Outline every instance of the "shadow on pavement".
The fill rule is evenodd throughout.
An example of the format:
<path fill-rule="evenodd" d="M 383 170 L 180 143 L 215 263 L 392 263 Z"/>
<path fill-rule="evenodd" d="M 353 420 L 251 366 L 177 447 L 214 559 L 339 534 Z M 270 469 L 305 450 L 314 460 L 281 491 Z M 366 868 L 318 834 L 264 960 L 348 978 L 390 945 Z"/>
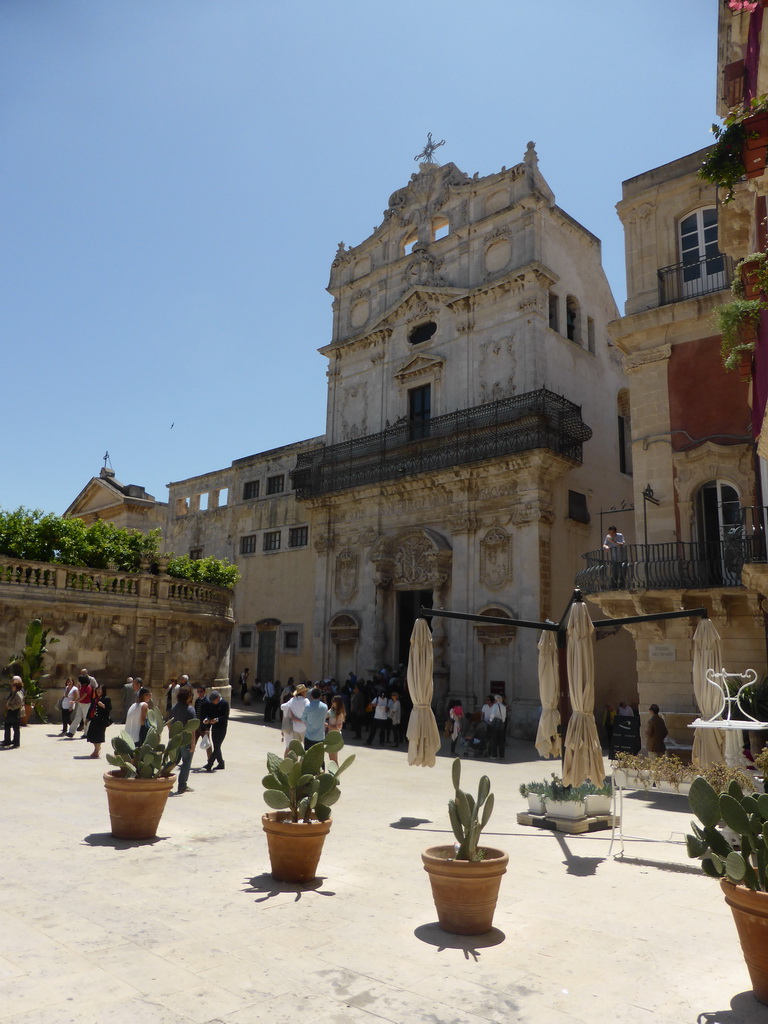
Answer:
<path fill-rule="evenodd" d="M 157 843 L 165 841 L 165 837 L 156 837 L 152 839 L 144 840 L 138 840 L 118 839 L 114 837 L 109 833 L 98 833 L 89 835 L 84 838 L 83 842 L 90 846 L 97 847 L 111 847 L 117 850 L 124 850 L 144 846 L 151 846 Z"/>
<path fill-rule="evenodd" d="M 706 1011 L 699 1014 L 696 1018 L 695 1024 L 764 1024 L 766 1017 L 766 1007 L 757 1001 L 751 991 L 744 991 L 733 997 L 729 1009 L 717 1011 Z"/>
<path fill-rule="evenodd" d="M 569 848 L 562 833 L 555 832 L 553 833 L 565 857 L 565 862 L 568 874 L 581 877 L 586 877 L 596 875 L 598 866 L 607 858 L 601 857 L 583 857 L 573 854 Z"/>
<path fill-rule="evenodd" d="M 248 879 L 249 888 L 242 890 L 247 893 L 257 893 L 262 894 L 255 902 L 264 902 L 269 899 L 284 894 L 294 894 L 296 903 L 306 894 L 315 893 L 320 896 L 336 896 L 334 891 L 321 889 L 324 879 L 319 877 L 307 883 L 284 883 L 276 881 L 270 873 L 266 872 Z"/>
<path fill-rule="evenodd" d="M 427 824 L 431 823 L 431 819 L 422 819 L 410 817 L 401 817 L 399 821 L 390 823 L 390 828 L 401 829 L 412 829 L 417 827 L 422 824 Z"/>
<path fill-rule="evenodd" d="M 464 953 L 465 959 L 480 960 L 480 949 L 498 945 L 507 939 L 505 933 L 494 927 L 488 932 L 478 936 L 467 936 L 457 935 L 444 931 L 436 921 L 429 924 L 421 925 L 414 930 L 415 937 L 426 944 L 436 946 L 439 953 L 449 949 L 461 949 Z"/>
<path fill-rule="evenodd" d="M 701 868 L 698 863 L 694 865 L 681 864 L 627 856 L 620 854 L 613 859 L 615 863 L 624 863 L 639 866 L 652 867 L 664 871 L 675 873 L 701 875 Z"/>

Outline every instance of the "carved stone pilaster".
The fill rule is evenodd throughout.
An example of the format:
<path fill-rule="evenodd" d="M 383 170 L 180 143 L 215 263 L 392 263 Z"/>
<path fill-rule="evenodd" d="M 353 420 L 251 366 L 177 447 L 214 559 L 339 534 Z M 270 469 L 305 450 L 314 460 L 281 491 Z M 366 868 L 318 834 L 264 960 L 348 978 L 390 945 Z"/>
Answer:
<path fill-rule="evenodd" d="M 358 556 L 352 549 L 346 547 L 336 556 L 335 565 L 335 593 L 340 602 L 347 604 L 358 590 Z"/>
<path fill-rule="evenodd" d="M 480 583 L 490 590 L 499 590 L 511 581 L 511 539 L 505 530 L 495 525 L 485 535 L 480 543 Z"/>

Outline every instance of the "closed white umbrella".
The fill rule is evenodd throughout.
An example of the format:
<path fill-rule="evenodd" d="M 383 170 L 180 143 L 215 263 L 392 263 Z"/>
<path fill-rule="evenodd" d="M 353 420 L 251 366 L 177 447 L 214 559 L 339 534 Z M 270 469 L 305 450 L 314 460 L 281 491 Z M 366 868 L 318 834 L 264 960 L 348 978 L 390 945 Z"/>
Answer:
<path fill-rule="evenodd" d="M 565 785 L 578 786 L 588 778 L 596 785 L 601 785 L 605 777 L 605 769 L 594 717 L 594 662 L 593 643 L 594 629 L 585 604 L 577 601 L 572 605 L 567 628 L 567 662 L 571 705 L 573 710 L 566 733 L 563 766 L 563 781 Z"/>
<path fill-rule="evenodd" d="M 559 690 L 558 677 L 557 645 L 553 631 L 543 630 L 538 645 L 538 673 L 542 711 L 538 726 L 535 745 L 542 757 L 559 757 L 561 753 L 561 738 L 558 731 L 560 716 L 558 705 Z"/>
<path fill-rule="evenodd" d="M 708 619 L 701 619 L 696 629 L 693 640 L 693 664 L 692 673 L 694 693 L 702 719 L 709 719 L 721 710 L 722 696 L 718 688 L 707 681 L 706 677 L 707 671 L 720 672 L 722 667 L 721 639 L 713 623 Z M 723 763 L 725 759 L 725 734 L 723 730 L 702 728 L 695 730 L 692 758 L 695 765 L 702 768 L 714 763 Z"/>
<path fill-rule="evenodd" d="M 408 745 L 408 764 L 424 766 L 434 766 L 437 754 L 441 745 L 441 738 L 431 706 L 433 694 L 433 654 L 431 633 L 425 619 L 419 617 L 414 625 L 410 642 L 410 653 L 407 672 L 407 680 L 409 692 L 413 705 L 407 731 Z"/>

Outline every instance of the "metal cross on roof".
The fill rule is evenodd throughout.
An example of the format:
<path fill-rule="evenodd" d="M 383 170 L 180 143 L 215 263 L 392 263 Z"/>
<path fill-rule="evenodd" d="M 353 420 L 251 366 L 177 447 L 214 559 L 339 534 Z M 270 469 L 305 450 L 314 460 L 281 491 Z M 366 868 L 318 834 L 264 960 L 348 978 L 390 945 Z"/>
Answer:
<path fill-rule="evenodd" d="M 437 149 L 445 144 L 445 140 L 435 143 L 432 139 L 432 134 L 430 131 L 427 136 L 427 142 L 422 152 L 414 157 L 414 161 L 432 164 L 438 163 L 432 156 Z"/>

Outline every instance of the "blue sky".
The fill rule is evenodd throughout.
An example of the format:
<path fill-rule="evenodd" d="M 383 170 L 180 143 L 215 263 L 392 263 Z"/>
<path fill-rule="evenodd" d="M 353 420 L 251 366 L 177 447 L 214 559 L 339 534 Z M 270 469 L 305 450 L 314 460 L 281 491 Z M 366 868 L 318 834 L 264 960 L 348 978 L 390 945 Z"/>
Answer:
<path fill-rule="evenodd" d="M 528 139 L 535 140 L 541 169 L 562 207 L 603 240 L 604 266 L 620 307 L 624 300 L 623 235 L 615 209 L 622 180 L 709 144 L 714 117 L 717 0 L 635 0 L 631 3 L 498 0 L 411 0 L 266 3 L 259 0 L 0 0 L 0 130 L 3 146 L 0 222 L 0 307 L 5 429 L 0 455 L 0 507 L 23 505 L 61 512 L 99 469 L 107 449 L 118 478 L 166 498 L 165 483 L 226 466 L 234 459 L 325 431 L 325 360 L 315 351 L 330 339 L 329 269 L 339 241 L 358 245 L 380 221 L 390 194 L 408 181 L 428 131 L 446 141 L 437 158 L 483 176 L 521 161 Z"/>

